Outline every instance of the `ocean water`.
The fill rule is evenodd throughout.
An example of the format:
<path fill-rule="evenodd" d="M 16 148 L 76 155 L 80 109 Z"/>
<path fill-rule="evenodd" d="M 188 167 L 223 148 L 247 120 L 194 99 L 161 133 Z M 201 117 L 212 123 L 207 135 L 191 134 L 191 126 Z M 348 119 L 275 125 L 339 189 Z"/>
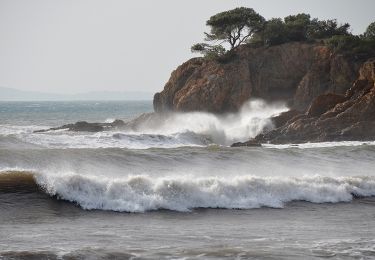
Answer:
<path fill-rule="evenodd" d="M 276 145 L 267 144 L 262 147 L 230 148 L 231 143 L 245 140 L 273 126 L 269 118 L 288 109 L 282 104 L 267 104 L 260 100 L 247 102 L 239 112 L 220 116 L 207 113 L 169 113 L 156 122 L 144 121 L 135 129 L 115 129 L 99 133 L 73 132 L 62 130 L 37 133 L 32 132 L 82 120 L 93 122 L 110 122 L 116 119 L 130 121 L 143 113 L 152 112 L 152 101 L 94 102 L 0 102 L 0 259 L 375 259 L 375 142 L 349 142 Z"/>

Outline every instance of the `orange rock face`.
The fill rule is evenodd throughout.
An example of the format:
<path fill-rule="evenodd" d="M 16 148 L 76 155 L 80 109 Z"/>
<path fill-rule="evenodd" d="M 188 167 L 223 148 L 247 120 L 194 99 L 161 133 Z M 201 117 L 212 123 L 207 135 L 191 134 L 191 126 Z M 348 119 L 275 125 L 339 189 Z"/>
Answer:
<path fill-rule="evenodd" d="M 250 48 L 244 45 L 238 48 L 231 58 L 225 62 L 209 61 L 199 58 L 191 59 L 176 69 L 172 74 L 163 91 L 154 95 L 154 108 L 156 112 L 169 111 L 207 111 L 217 113 L 236 111 L 250 98 L 262 98 L 269 101 L 281 100 L 289 103 L 291 107 L 301 111 L 305 111 L 313 99 L 318 96 L 327 93 L 344 94 L 352 85 L 357 76 L 359 65 L 355 62 L 350 61 L 341 56 L 335 55 L 326 47 L 318 44 L 294 43 L 289 43 L 271 47 Z"/>
<path fill-rule="evenodd" d="M 346 101 L 346 97 L 343 95 L 335 94 L 331 93 L 327 93 L 319 96 L 313 100 L 307 112 L 307 116 L 313 117 L 320 116 L 329 110 L 333 108 L 338 104 L 343 102 Z"/>

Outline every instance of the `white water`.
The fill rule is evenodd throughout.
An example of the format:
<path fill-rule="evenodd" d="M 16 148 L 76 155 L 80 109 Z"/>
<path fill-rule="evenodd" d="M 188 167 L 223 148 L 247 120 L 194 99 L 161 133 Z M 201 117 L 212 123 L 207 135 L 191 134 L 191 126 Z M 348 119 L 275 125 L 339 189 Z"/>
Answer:
<path fill-rule="evenodd" d="M 312 143 L 293 145 L 268 145 L 252 148 L 226 148 L 227 144 L 248 139 L 270 126 L 269 116 L 278 113 L 286 107 L 267 105 L 260 101 L 252 101 L 238 113 L 221 116 L 204 113 L 171 114 L 155 125 L 145 123 L 136 131 L 123 130 L 94 133 L 59 131 L 35 134 L 31 131 L 84 120 L 91 122 L 111 122 L 113 117 L 125 120 L 151 110 L 151 104 L 134 109 L 135 105 L 108 103 L 96 110 L 97 104 L 66 103 L 40 103 L 41 108 L 34 111 L 29 107 L 20 110 L 22 103 L 2 105 L 0 132 L 0 174 L 16 174 L 11 178 L 0 176 L 0 258 L 52 258 L 41 253 L 57 252 L 57 258 L 116 258 L 116 252 L 128 252 L 133 258 L 156 259 L 205 259 L 212 258 L 229 259 L 268 258 L 277 259 L 346 258 L 370 259 L 374 254 L 374 198 L 362 198 L 347 204 L 356 196 L 375 196 L 375 177 L 374 172 L 375 142 L 354 142 Z M 30 172 L 47 194 L 75 203 L 83 208 L 132 212 L 142 212 L 163 209 L 184 212 L 193 210 L 193 214 L 183 214 L 163 211 L 144 214 L 116 214 L 104 212 L 88 212 L 64 203 L 55 203 L 55 198 L 41 195 L 30 178 Z M 248 209 L 263 207 L 286 208 L 282 210 L 263 209 L 246 211 L 226 210 L 194 210 L 201 207 L 205 208 Z M 313 203 L 288 203 L 297 200 L 309 201 Z M 175 149 L 142 149 L 152 147 L 163 148 L 180 147 Z M 126 253 L 117 257 L 130 258 Z M 68 149 L 64 148 L 90 148 L 86 149 Z M 314 203 L 333 203 L 320 205 Z M 113 149 L 95 149 L 100 147 Z"/>
<path fill-rule="evenodd" d="M 300 200 L 316 203 L 326 203 L 347 202 L 352 200 L 354 196 L 375 196 L 375 177 L 364 176 L 350 177 L 326 177 L 320 176 L 286 177 L 259 177 L 255 176 L 215 177 L 180 176 L 160 177 L 152 177 L 145 175 L 139 175 L 113 179 L 100 176 L 84 176 L 72 173 L 66 173 L 57 175 L 35 174 L 36 182 L 52 195 L 56 195 L 62 199 L 78 203 L 83 209 L 97 209 L 130 212 L 143 212 L 151 210 L 166 209 L 178 211 L 188 211 L 194 208 L 212 208 L 245 209 L 264 207 L 282 208 L 285 203 Z"/>
<path fill-rule="evenodd" d="M 349 201 L 353 198 L 353 194 L 361 196 L 375 196 L 375 178 L 373 174 L 373 148 L 364 144 L 375 145 L 375 142 L 345 142 L 291 145 L 266 145 L 262 148 L 248 149 L 231 149 L 223 147 L 237 141 L 244 141 L 255 136 L 267 128 L 272 128 L 270 117 L 287 110 L 284 104 L 268 104 L 260 100 L 253 100 L 246 103 L 238 113 L 219 115 L 199 112 L 185 113 L 171 113 L 159 118 L 156 122 L 146 120 L 137 125 L 137 130 L 120 130 L 91 133 L 61 130 L 42 133 L 31 133 L 38 127 L 12 126 L 0 127 L 0 169 L 23 171 L 29 169 L 33 170 L 37 182 L 51 195 L 56 195 L 62 199 L 78 203 L 83 208 L 135 212 L 163 209 L 186 211 L 195 208 L 234 208 L 245 209 L 263 207 L 283 207 L 284 203 L 296 200 L 304 200 L 317 203 Z M 335 146 L 361 146 L 353 150 L 342 148 L 328 148 Z M 183 147 L 178 149 L 130 150 L 130 149 L 168 148 Z M 126 149 L 98 149 L 96 148 L 128 148 Z M 91 148 L 68 150 L 64 148 Z M 189 149 L 185 146 L 196 146 Z M 113 120 L 108 116 L 108 122 Z"/>
<path fill-rule="evenodd" d="M 137 133 L 148 134 L 168 135 L 180 133 L 190 132 L 207 137 L 214 143 L 224 145 L 229 145 L 235 142 L 244 141 L 256 136 L 264 130 L 273 128 L 270 118 L 283 112 L 289 110 L 283 103 L 275 103 L 269 104 L 262 100 L 250 100 L 244 104 L 238 113 L 222 115 L 218 115 L 202 112 L 176 113 L 171 113 L 165 117 L 163 121 L 156 125 L 151 125 L 146 122 L 141 125 L 141 130 Z"/>
<path fill-rule="evenodd" d="M 225 115 L 217 115 L 209 113 L 200 112 L 182 113 L 170 113 L 159 119 L 157 124 L 146 121 L 139 124 L 138 131 L 124 130 L 108 131 L 96 133 L 70 132 L 65 130 L 51 131 L 40 133 L 32 133 L 32 131 L 50 127 L 26 126 L 4 126 L 0 127 L 0 134 L 5 135 L 14 135 L 25 142 L 39 145 L 50 148 L 107 148 L 111 147 L 135 149 L 145 149 L 153 147 L 164 148 L 171 148 L 185 146 L 205 146 L 210 144 L 229 145 L 235 142 L 248 140 L 250 138 L 254 137 L 265 129 L 269 129 L 273 127 L 270 117 L 287 110 L 287 107 L 283 104 L 268 104 L 260 100 L 253 100 L 244 104 L 239 112 Z M 107 122 L 114 121 L 109 118 Z"/>

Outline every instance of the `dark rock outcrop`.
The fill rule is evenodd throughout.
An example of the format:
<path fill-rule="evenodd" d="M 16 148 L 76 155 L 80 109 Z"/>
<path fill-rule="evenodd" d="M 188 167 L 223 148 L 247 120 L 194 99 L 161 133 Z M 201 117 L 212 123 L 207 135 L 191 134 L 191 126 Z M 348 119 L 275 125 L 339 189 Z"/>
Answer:
<path fill-rule="evenodd" d="M 75 123 L 63 125 L 59 127 L 37 130 L 33 133 L 41 133 L 51 131 L 61 130 L 65 130 L 79 132 L 97 132 L 109 130 L 114 130 L 139 131 L 146 128 L 156 128 L 161 125 L 162 125 L 166 118 L 168 118 L 168 113 L 144 113 L 129 121 L 125 122 L 122 120 L 117 119 L 110 123 L 96 123 L 98 122 L 91 123 L 84 121 L 80 121 Z"/>
<path fill-rule="evenodd" d="M 285 124 L 290 120 L 297 116 L 301 115 L 301 112 L 297 110 L 292 110 L 294 109 L 287 111 L 282 113 L 279 115 L 272 117 L 271 120 L 273 124 L 274 127 L 277 128 L 282 126 Z"/>
<path fill-rule="evenodd" d="M 111 123 L 91 123 L 84 121 L 80 121 L 73 124 L 68 124 L 58 127 L 46 129 L 38 130 L 34 131 L 34 133 L 40 133 L 50 131 L 61 130 L 66 129 L 70 131 L 85 132 L 98 132 L 106 130 L 125 126 L 125 122 L 121 120 L 116 120 Z"/>
<path fill-rule="evenodd" d="M 242 146 L 251 147 L 260 147 L 262 146 L 261 143 L 257 142 L 257 141 L 253 139 L 251 140 L 250 140 L 246 142 L 238 142 L 231 145 L 231 147 L 244 147 Z"/>
<path fill-rule="evenodd" d="M 294 43 L 289 43 L 271 47 L 251 48 L 247 46 L 242 46 L 235 51 L 226 62 L 208 61 L 202 58 L 194 58 L 179 66 L 172 74 L 163 91 L 154 95 L 154 107 L 156 112 L 175 111 L 206 111 L 217 113 L 236 111 L 250 98 L 260 98 L 270 101 L 280 100 L 285 101 L 294 109 L 305 111 L 313 99 L 322 94 L 331 93 L 343 95 L 351 86 L 357 75 L 358 69 L 360 64 L 343 56 L 334 54 L 328 47 L 320 44 Z"/>

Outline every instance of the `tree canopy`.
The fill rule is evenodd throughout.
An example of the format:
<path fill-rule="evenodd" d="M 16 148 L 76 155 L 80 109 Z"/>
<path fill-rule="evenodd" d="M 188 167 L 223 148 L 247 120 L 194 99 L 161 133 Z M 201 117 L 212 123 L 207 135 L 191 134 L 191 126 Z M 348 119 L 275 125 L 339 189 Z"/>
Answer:
<path fill-rule="evenodd" d="M 232 49 L 238 46 L 243 43 L 256 32 L 262 29 L 265 19 L 251 8 L 240 7 L 232 10 L 219 13 L 211 17 L 205 24 L 210 27 L 210 33 L 206 33 L 206 41 L 221 41 L 229 43 Z"/>
<path fill-rule="evenodd" d="M 249 47 L 256 47 L 276 45 L 294 41 L 303 42 L 316 42 L 325 43 L 336 51 L 349 53 L 358 56 L 367 57 L 374 54 L 375 50 L 375 22 L 371 23 L 364 34 L 360 36 L 352 35 L 349 31 L 350 27 L 349 23 L 339 24 L 336 19 L 322 20 L 315 18 L 312 19 L 309 14 L 303 13 L 288 16 L 283 19 L 279 18 L 273 18 L 268 21 L 251 8 L 240 7 L 211 16 L 206 24 L 210 29 L 209 33 L 205 33 L 205 43 L 197 43 L 191 47 L 192 52 L 198 52 L 203 54 L 208 58 L 221 58 L 217 60 L 230 60 L 231 56 L 236 55 L 231 51 L 243 44 L 249 43 Z M 229 51 L 224 47 L 229 45 Z"/>
<path fill-rule="evenodd" d="M 205 40 L 208 42 L 213 42 L 213 44 L 203 43 L 196 44 L 192 46 L 192 52 L 200 52 L 206 54 L 212 54 L 217 50 L 226 52 L 223 43 L 228 43 L 230 46 L 230 50 L 234 49 L 245 42 L 255 33 L 261 30 L 265 21 L 265 19 L 251 8 L 240 7 L 235 9 L 219 13 L 211 17 L 205 24 L 210 27 L 210 33 L 205 33 L 206 37 Z M 217 46 L 223 46 L 221 48 Z"/>
<path fill-rule="evenodd" d="M 287 34 L 287 37 L 289 41 L 302 41 L 307 39 L 307 33 L 308 27 L 310 23 L 310 16 L 309 14 L 301 13 L 302 14 L 292 15 L 288 16 L 284 18 L 285 25 Z"/>
<path fill-rule="evenodd" d="M 331 37 L 335 35 L 349 35 L 348 31 L 350 27 L 351 26 L 347 23 L 340 25 L 338 23 L 336 19 L 328 20 L 319 20 L 316 18 L 312 20 L 311 21 L 308 27 L 307 33 L 307 37 L 311 39 L 322 39 Z"/>
<path fill-rule="evenodd" d="M 342 25 L 338 24 L 336 19 L 328 20 L 311 19 L 309 14 L 300 13 L 300 14 L 287 16 L 283 20 L 279 18 L 275 18 L 271 19 L 265 23 L 264 30 L 261 32 L 265 45 L 274 45 L 292 41 L 309 41 L 317 39 L 323 39 L 331 37 L 335 35 L 348 35 L 348 32 L 350 25 L 346 23 Z"/>

